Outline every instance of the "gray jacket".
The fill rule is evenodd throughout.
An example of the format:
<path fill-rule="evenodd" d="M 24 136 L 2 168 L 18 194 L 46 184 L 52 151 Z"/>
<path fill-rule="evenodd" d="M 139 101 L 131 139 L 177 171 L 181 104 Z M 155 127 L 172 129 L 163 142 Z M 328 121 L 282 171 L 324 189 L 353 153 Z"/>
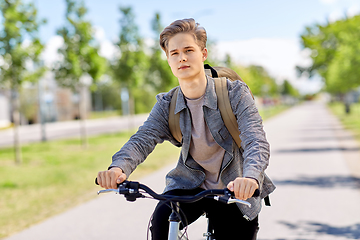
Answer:
<path fill-rule="evenodd" d="M 228 81 L 227 85 L 231 107 L 236 117 L 239 126 L 242 149 L 238 148 L 224 124 L 217 106 L 217 97 L 213 78 L 209 77 L 204 98 L 203 108 L 205 120 L 215 141 L 226 150 L 220 171 L 220 178 L 225 185 L 239 177 L 247 177 L 256 179 L 259 183 L 261 193 L 259 197 L 247 199 L 252 204 L 252 208 L 242 205 L 238 205 L 245 218 L 252 220 L 257 216 L 261 209 L 261 199 L 265 197 L 275 189 L 274 185 L 264 172 L 268 165 L 270 153 L 269 144 L 266 139 L 262 124 L 262 120 L 256 107 L 247 85 L 240 81 Z M 199 187 L 205 179 L 204 169 L 193 159 L 189 153 L 191 134 L 191 120 L 190 111 L 187 107 L 184 95 L 179 91 L 174 114 L 180 112 L 180 128 L 183 136 L 181 144 L 171 136 L 168 123 L 169 109 L 171 98 L 174 93 L 175 88 L 166 93 L 157 94 L 157 101 L 148 118 L 138 130 L 120 150 L 114 154 L 112 163 L 110 167 L 120 167 L 128 177 L 135 170 L 136 166 L 143 162 L 153 150 L 157 144 L 167 140 L 177 146 L 182 148 L 177 166 L 167 174 L 165 192 L 174 189 L 193 189 Z"/>

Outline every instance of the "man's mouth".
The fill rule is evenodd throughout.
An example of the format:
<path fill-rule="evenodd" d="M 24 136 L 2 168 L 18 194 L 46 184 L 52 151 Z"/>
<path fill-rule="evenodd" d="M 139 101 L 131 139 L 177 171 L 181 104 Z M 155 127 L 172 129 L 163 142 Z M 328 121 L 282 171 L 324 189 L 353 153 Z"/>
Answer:
<path fill-rule="evenodd" d="M 183 70 L 191 67 L 189 66 L 181 66 L 180 65 L 179 70 Z"/>

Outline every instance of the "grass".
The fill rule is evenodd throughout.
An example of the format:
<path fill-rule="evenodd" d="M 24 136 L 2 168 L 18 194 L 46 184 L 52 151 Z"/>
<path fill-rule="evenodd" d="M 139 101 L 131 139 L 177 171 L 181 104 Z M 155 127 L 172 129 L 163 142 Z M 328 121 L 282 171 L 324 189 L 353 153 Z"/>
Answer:
<path fill-rule="evenodd" d="M 116 117 L 120 116 L 120 112 L 117 110 L 111 110 L 107 111 L 94 111 L 90 112 L 89 119 L 95 119 L 104 118 L 113 117 L 117 116 Z"/>
<path fill-rule="evenodd" d="M 97 172 L 107 168 L 111 162 L 111 155 L 126 142 L 130 135 L 124 134 L 108 134 L 89 138 L 89 148 L 84 150 L 81 145 L 79 140 L 65 140 L 31 144 L 22 147 L 23 162 L 21 166 L 14 164 L 12 148 L 0 149 L 0 207 L 1 211 L 0 218 L 0 238 L 10 235 L 54 215 L 96 196 L 96 192 L 99 188 L 93 184 Z M 164 143 L 159 145 L 144 163 L 140 165 L 131 177 L 135 179 L 159 168 L 172 161 L 176 161 L 180 150 L 169 143 Z"/>
<path fill-rule="evenodd" d="M 118 133 L 95 136 L 88 139 L 88 149 L 83 149 L 79 140 L 75 139 L 54 141 L 42 143 L 34 143 L 22 146 L 23 163 L 19 165 L 14 165 L 13 148 L 0 149 L 0 230 L 0 239 L 12 234 L 86 201 L 97 196 L 96 192 L 99 188 L 93 184 L 97 172 L 107 168 L 111 162 L 111 156 L 130 138 L 130 133 Z M 177 160 L 180 149 L 166 142 L 157 146 L 153 152 L 143 164 L 139 165 L 135 172 L 131 175 L 131 179 L 137 179 L 160 168 L 166 164 Z M 265 120 L 289 108 L 288 106 L 277 106 L 261 110 L 260 114 Z"/>
<path fill-rule="evenodd" d="M 333 102 L 328 105 L 329 108 L 335 116 L 339 117 L 338 118 L 346 129 L 350 130 L 354 135 L 358 142 L 360 142 L 360 103 L 356 103 L 351 105 L 351 109 L 350 114 L 346 114 L 344 104 L 339 102 Z"/>
<path fill-rule="evenodd" d="M 263 108 L 259 109 L 259 113 L 263 119 L 264 120 L 266 120 L 286 110 L 290 108 L 292 106 L 286 105 L 276 105 L 271 107 Z"/>

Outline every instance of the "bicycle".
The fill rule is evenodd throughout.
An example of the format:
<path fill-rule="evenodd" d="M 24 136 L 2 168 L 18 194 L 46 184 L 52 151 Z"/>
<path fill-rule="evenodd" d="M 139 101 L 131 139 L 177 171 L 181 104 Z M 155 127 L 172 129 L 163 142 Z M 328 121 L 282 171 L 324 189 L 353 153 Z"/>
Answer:
<path fill-rule="evenodd" d="M 168 205 L 172 208 L 172 212 L 169 218 L 170 223 L 169 228 L 168 240 L 178 240 L 180 239 L 187 240 L 186 229 L 185 227 L 184 232 L 180 232 L 180 227 L 181 219 L 180 214 L 181 210 L 178 203 L 190 203 L 195 202 L 203 198 L 211 198 L 215 200 L 226 204 L 237 203 L 244 204 L 251 207 L 250 203 L 246 201 L 234 198 L 234 193 L 227 189 L 215 189 L 205 190 L 193 196 L 178 196 L 162 194 L 158 194 L 151 189 L 147 186 L 138 182 L 132 181 L 124 181 L 123 183 L 119 184 L 117 189 L 106 189 L 98 191 L 98 195 L 102 193 L 106 193 L 113 192 L 124 195 L 127 201 L 133 202 L 138 198 L 148 198 L 171 203 Z M 205 240 L 216 240 L 209 218 L 208 220 L 207 232 L 202 235 L 207 238 Z M 254 192 L 253 197 L 258 197 L 260 194 L 259 189 L 256 189 L 255 194 Z M 98 185 L 96 178 L 94 182 Z"/>

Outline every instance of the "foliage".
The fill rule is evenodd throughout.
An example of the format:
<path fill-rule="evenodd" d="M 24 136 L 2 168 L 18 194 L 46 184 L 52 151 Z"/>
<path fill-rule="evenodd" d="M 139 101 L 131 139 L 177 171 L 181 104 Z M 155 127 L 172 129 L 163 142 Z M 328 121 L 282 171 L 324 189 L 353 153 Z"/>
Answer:
<path fill-rule="evenodd" d="M 230 55 L 226 54 L 224 61 L 224 65 L 227 67 L 232 69 L 237 72 L 242 79 L 249 87 L 254 95 L 261 96 L 276 96 L 279 92 L 278 86 L 276 82 L 267 72 L 263 67 L 259 66 L 251 65 L 246 67 L 239 64 L 234 63 Z"/>
<path fill-rule="evenodd" d="M 37 19 L 37 11 L 32 3 L 26 4 L 19 0 L 0 0 L 0 10 L 3 17 L 3 28 L 0 32 L 0 85 L 5 86 L 11 89 L 11 108 L 14 125 L 14 139 L 15 161 L 21 164 L 21 153 L 18 126 L 20 124 L 19 101 L 19 90 L 25 81 L 36 81 L 45 73 L 45 68 L 40 66 L 40 61 L 39 57 L 44 47 L 40 41 L 38 34 L 38 27 L 46 21 L 39 21 Z M 34 66 L 29 66 L 31 64 Z"/>
<path fill-rule="evenodd" d="M 136 26 L 135 21 L 135 17 L 131 8 L 132 7 L 120 7 L 120 11 L 122 15 L 120 22 L 121 31 L 120 32 L 119 41 L 117 44 L 120 50 L 121 54 L 121 58 L 112 63 L 112 68 L 113 74 L 115 79 L 120 82 L 122 86 L 127 88 L 131 91 L 142 84 L 144 70 L 146 67 L 146 56 L 143 50 L 143 39 L 139 36 L 137 24 Z"/>
<path fill-rule="evenodd" d="M 56 32 L 63 38 L 64 42 L 62 47 L 58 51 L 63 57 L 62 61 L 58 62 L 54 67 L 55 77 L 60 85 L 74 89 L 78 87 L 82 76 L 89 75 L 95 84 L 106 71 L 107 63 L 105 58 L 101 57 L 98 53 L 99 48 L 94 39 L 94 30 L 90 22 L 84 19 L 87 12 L 87 10 L 82 0 L 80 3 L 75 0 L 66 0 L 67 6 L 67 10 L 66 14 L 67 24 Z"/>
<path fill-rule="evenodd" d="M 305 32 L 301 37 L 303 47 L 311 50 L 311 57 L 313 61 L 312 65 L 310 67 L 306 68 L 298 66 L 298 70 L 300 74 L 307 73 L 310 77 L 316 72 L 324 79 L 327 91 L 331 93 L 344 93 L 355 88 L 360 85 L 360 42 L 357 40 L 360 39 L 360 14 L 352 17 L 339 20 L 335 22 L 329 22 L 324 25 L 316 24 L 306 28 Z"/>
<path fill-rule="evenodd" d="M 44 47 L 38 36 L 38 29 L 41 24 L 45 23 L 45 20 L 39 21 L 37 19 L 37 11 L 32 3 L 25 4 L 20 0 L 0 0 L 0 10 L 3 17 L 3 28 L 0 32 L 0 82 L 12 89 L 18 89 L 24 81 L 37 81 L 44 72 L 45 70 L 42 66 L 35 69 L 31 69 L 28 67 L 28 63 L 39 64 L 39 57 Z"/>
<path fill-rule="evenodd" d="M 299 93 L 297 89 L 294 88 L 288 80 L 284 80 L 284 81 L 281 87 L 282 88 L 281 90 L 281 94 L 283 95 L 287 95 L 295 97 L 299 97 Z"/>
<path fill-rule="evenodd" d="M 152 28 L 156 37 L 154 39 L 154 45 L 151 50 L 152 51 L 151 55 L 149 59 L 149 65 L 148 72 L 145 77 L 146 83 L 150 85 L 152 89 L 156 92 L 165 92 L 178 85 L 178 82 L 176 78 L 173 74 L 167 62 L 166 58 L 164 58 L 165 55 L 160 46 L 159 41 L 159 37 L 161 32 L 163 28 L 161 24 L 160 15 L 159 13 L 156 13 L 154 18 L 152 21 Z"/>

